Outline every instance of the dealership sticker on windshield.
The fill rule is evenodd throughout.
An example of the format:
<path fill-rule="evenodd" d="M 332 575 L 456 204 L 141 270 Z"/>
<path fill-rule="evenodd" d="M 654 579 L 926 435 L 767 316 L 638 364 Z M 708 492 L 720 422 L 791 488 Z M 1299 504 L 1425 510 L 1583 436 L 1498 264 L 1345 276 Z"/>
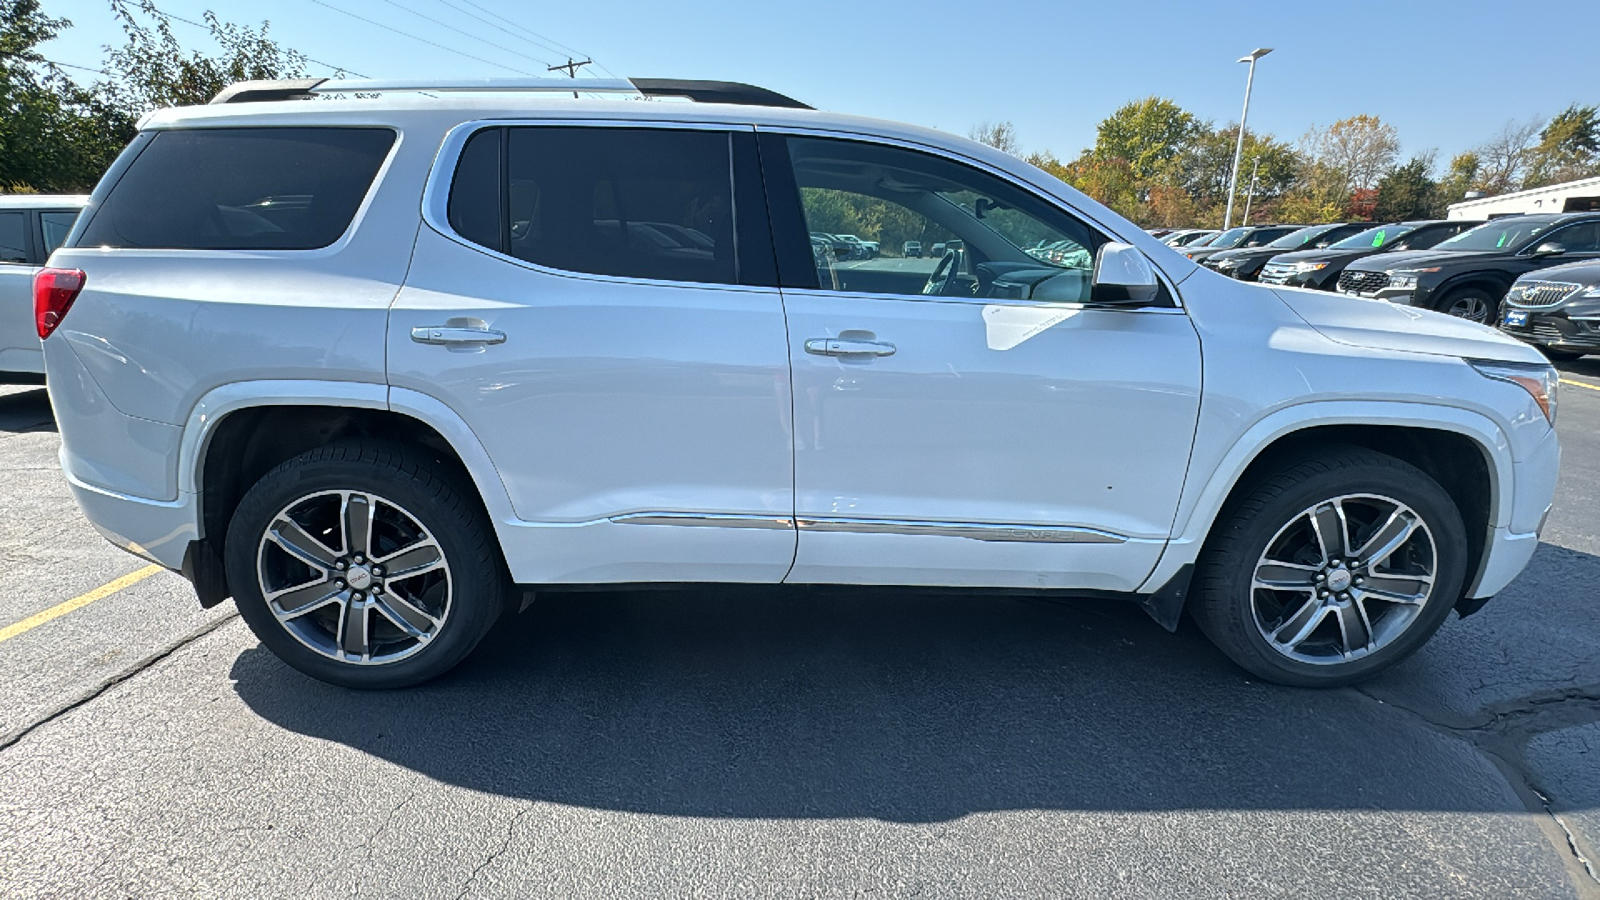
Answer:
<path fill-rule="evenodd" d="M 1381 247 L 1385 239 L 1386 231 L 1380 230 L 1373 238 L 1371 246 L 1375 248 Z"/>

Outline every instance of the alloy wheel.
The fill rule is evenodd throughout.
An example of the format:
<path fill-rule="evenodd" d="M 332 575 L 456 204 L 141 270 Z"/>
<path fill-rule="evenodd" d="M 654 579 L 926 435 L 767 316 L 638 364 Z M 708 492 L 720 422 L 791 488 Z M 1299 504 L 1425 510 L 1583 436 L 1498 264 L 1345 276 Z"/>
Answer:
<path fill-rule="evenodd" d="M 1418 619 L 1432 595 L 1438 564 L 1437 548 L 1428 525 L 1416 511 L 1396 500 L 1381 495 L 1359 494 L 1336 497 L 1316 504 L 1297 514 L 1273 536 L 1257 563 L 1250 590 L 1255 624 L 1269 645 L 1280 654 L 1303 664 L 1332 665 L 1367 656 L 1393 643 Z"/>
<path fill-rule="evenodd" d="M 287 504 L 273 516 L 258 546 L 257 569 L 260 590 L 272 614 L 291 636 L 320 655 L 350 665 L 380 665 L 404 659 L 422 650 L 437 636 L 450 614 L 453 578 L 439 542 L 415 516 L 397 504 L 369 491 L 325 491 L 306 495 Z"/>
<path fill-rule="evenodd" d="M 1474 322 L 1485 323 L 1489 320 L 1490 315 L 1489 302 L 1484 296 L 1476 293 L 1467 293 L 1453 301 L 1446 309 L 1447 314 Z"/>

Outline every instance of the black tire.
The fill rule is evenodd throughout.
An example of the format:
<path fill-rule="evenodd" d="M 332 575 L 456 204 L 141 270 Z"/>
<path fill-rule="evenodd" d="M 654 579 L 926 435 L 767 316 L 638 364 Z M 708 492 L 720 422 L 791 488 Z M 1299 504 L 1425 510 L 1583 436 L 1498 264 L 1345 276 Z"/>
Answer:
<path fill-rule="evenodd" d="M 360 441 L 337 443 L 302 454 L 272 469 L 244 495 L 233 516 L 225 543 L 225 566 L 239 612 L 260 641 L 288 664 L 314 678 L 347 688 L 384 689 L 412 686 L 437 677 L 461 662 L 478 645 L 503 608 L 510 584 L 497 543 L 475 499 L 424 453 L 399 445 Z M 331 503 L 340 511 L 330 527 L 308 524 L 296 541 L 339 559 L 337 563 L 314 567 L 267 537 L 282 511 L 311 516 Z M 282 622 L 266 600 L 264 582 L 277 578 L 287 565 L 304 573 L 290 576 L 330 594 L 303 604 L 316 610 Z M 366 540 L 351 541 L 343 535 L 351 520 L 344 511 L 357 508 L 355 495 L 371 499 Z M 390 559 L 399 565 L 403 550 L 434 573 L 384 580 L 372 575 L 395 576 L 373 565 Z M 342 661 L 348 655 L 344 623 L 358 621 L 370 662 Z M 371 556 L 359 572 L 348 562 L 363 543 Z M 412 621 L 425 639 L 400 631 L 401 621 Z M 426 561 L 430 553 L 441 557 L 443 566 Z M 359 577 L 368 594 L 354 591 Z M 371 605 L 357 604 L 351 613 L 350 597 Z M 346 501 L 335 492 L 356 492 Z M 406 533 L 407 522 L 423 530 Z"/>
<path fill-rule="evenodd" d="M 1199 560 L 1190 612 L 1202 630 L 1231 660 L 1263 679 L 1293 686 L 1330 687 L 1359 682 L 1409 656 L 1430 638 L 1462 595 L 1469 549 L 1461 514 L 1451 498 L 1428 474 L 1405 462 L 1364 448 L 1337 448 L 1295 462 L 1242 488 L 1223 510 Z M 1412 533 L 1432 544 L 1433 587 L 1421 604 L 1391 604 L 1374 594 L 1360 595 L 1388 575 L 1350 565 L 1346 574 L 1364 572 L 1367 588 L 1350 587 L 1367 628 L 1368 648 L 1346 658 L 1337 652 L 1313 662 L 1291 657 L 1291 651 L 1265 633 L 1270 625 L 1288 626 L 1290 620 L 1322 622 L 1309 638 L 1347 644 L 1341 616 L 1351 610 L 1348 594 L 1321 601 L 1314 586 L 1301 606 L 1301 587 L 1285 592 L 1255 588 L 1257 568 L 1275 541 L 1292 541 L 1297 522 L 1306 521 L 1304 534 L 1317 538 L 1304 514 L 1342 497 L 1338 522 L 1343 522 L 1350 507 L 1349 546 L 1361 546 L 1360 504 L 1381 505 L 1349 495 L 1374 495 L 1403 504 L 1427 526 Z M 1301 618 L 1293 610 L 1304 612 L 1317 603 L 1341 607 Z M 1325 588 L 1334 569 L 1327 568 L 1306 578 Z M 1265 622 L 1262 611 L 1281 601 L 1281 619 Z M 1418 545 L 1405 544 L 1395 554 L 1419 554 Z M 1381 644 L 1372 640 L 1386 623 L 1390 626 Z M 1386 619 L 1400 610 L 1401 618 Z"/>
<path fill-rule="evenodd" d="M 1469 286 L 1450 290 L 1436 305 L 1434 310 L 1491 326 L 1496 325 L 1499 306 L 1498 298 L 1483 288 Z M 1468 314 L 1467 309 L 1482 309 L 1481 315 Z"/>
<path fill-rule="evenodd" d="M 1586 354 L 1579 352 L 1574 352 L 1558 350 L 1540 345 L 1539 349 L 1548 359 L 1554 362 L 1566 362 L 1575 361 L 1583 358 Z"/>

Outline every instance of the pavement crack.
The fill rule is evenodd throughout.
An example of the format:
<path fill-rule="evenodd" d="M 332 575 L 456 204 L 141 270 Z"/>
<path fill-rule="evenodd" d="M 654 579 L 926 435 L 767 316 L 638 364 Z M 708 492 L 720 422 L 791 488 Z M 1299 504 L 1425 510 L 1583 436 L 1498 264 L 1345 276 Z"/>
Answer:
<path fill-rule="evenodd" d="M 470 874 L 456 900 L 462 900 L 469 895 L 473 884 L 481 872 L 508 850 L 516 827 L 522 818 L 536 808 L 536 803 L 530 802 L 525 808 L 520 811 L 508 822 L 503 839 L 499 847 L 478 864 Z"/>
<path fill-rule="evenodd" d="M 145 657 L 118 673 L 100 682 L 83 695 L 57 707 L 41 717 L 8 733 L 0 736 L 0 751 L 9 748 L 39 728 L 91 702 L 113 687 L 134 677 L 189 645 L 209 635 L 237 617 L 237 611 L 191 632 L 168 647 Z"/>
<path fill-rule="evenodd" d="M 1530 790 L 1538 797 L 1543 806 L 1545 811 L 1560 829 L 1565 836 L 1569 850 L 1585 872 L 1596 885 L 1600 887 L 1600 875 L 1597 871 L 1594 863 L 1584 855 L 1576 836 L 1561 817 L 1554 811 L 1550 798 L 1530 785 Z"/>

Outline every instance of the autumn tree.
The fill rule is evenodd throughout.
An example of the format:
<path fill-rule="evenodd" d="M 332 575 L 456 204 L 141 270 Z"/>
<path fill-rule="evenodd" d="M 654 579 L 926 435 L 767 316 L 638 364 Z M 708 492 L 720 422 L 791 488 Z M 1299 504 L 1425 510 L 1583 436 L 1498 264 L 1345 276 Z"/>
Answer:
<path fill-rule="evenodd" d="M 1312 128 L 1301 142 L 1307 156 L 1322 174 L 1334 180 L 1325 187 L 1347 194 L 1376 188 L 1379 181 L 1394 165 L 1399 155 L 1400 145 L 1397 130 L 1376 116 L 1358 115 L 1337 121 L 1325 129 Z"/>
<path fill-rule="evenodd" d="M 1475 187 L 1493 195 L 1519 190 L 1522 186 L 1536 138 L 1541 130 L 1537 120 L 1524 123 L 1508 122 L 1492 138 L 1472 151 L 1480 163 Z"/>
<path fill-rule="evenodd" d="M 1092 151 L 1096 159 L 1104 161 L 1118 159 L 1125 160 L 1135 178 L 1149 182 L 1192 147 L 1194 141 L 1207 131 L 1204 124 L 1170 100 L 1151 96 L 1122 106 L 1098 124 L 1096 143 Z"/>
<path fill-rule="evenodd" d="M 1014 156 L 1022 157 L 1020 142 L 1013 123 L 1006 121 L 995 123 L 984 121 L 969 130 L 967 137 Z"/>

